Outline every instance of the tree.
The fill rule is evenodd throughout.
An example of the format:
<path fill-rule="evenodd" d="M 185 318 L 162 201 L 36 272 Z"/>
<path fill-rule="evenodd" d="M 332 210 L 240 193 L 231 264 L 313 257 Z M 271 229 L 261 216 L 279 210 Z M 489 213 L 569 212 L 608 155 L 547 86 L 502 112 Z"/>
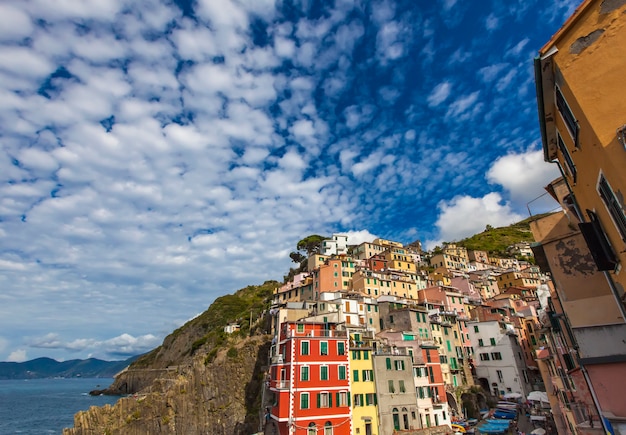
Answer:
<path fill-rule="evenodd" d="M 327 239 L 327 237 L 322 236 L 314 234 L 308 236 L 304 238 L 298 242 L 297 247 L 298 251 L 305 251 L 308 257 L 309 256 L 320 252 L 321 246 L 323 240 Z"/>
<path fill-rule="evenodd" d="M 306 259 L 306 257 L 300 253 L 298 252 L 291 252 L 289 255 L 291 259 L 293 262 L 298 264 L 302 263 L 302 261 Z"/>

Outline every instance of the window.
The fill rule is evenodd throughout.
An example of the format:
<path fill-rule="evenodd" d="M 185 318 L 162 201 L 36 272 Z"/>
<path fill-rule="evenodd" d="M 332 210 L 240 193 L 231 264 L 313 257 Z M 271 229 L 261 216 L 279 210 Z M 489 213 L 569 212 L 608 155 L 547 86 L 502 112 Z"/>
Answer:
<path fill-rule="evenodd" d="M 308 425 L 307 435 L 317 435 L 317 428 L 315 423 L 313 422 Z"/>
<path fill-rule="evenodd" d="M 329 342 L 324 341 L 320 342 L 320 355 L 328 355 L 328 343 Z"/>
<path fill-rule="evenodd" d="M 395 366 L 395 370 L 405 370 L 405 365 L 403 360 L 395 360 L 394 362 Z"/>
<path fill-rule="evenodd" d="M 303 333 L 304 331 L 304 324 L 297 324 L 297 332 L 299 333 Z"/>
<path fill-rule="evenodd" d="M 495 338 L 490 338 L 490 344 L 493 346 L 497 345 L 496 344 Z"/>
<path fill-rule="evenodd" d="M 393 380 L 388 380 L 388 392 L 391 393 L 395 393 L 395 389 L 394 382 Z"/>
<path fill-rule="evenodd" d="M 354 400 L 354 406 L 364 406 L 363 394 L 354 394 L 353 398 Z"/>
<path fill-rule="evenodd" d="M 365 395 L 365 404 L 368 405 L 376 405 L 377 403 L 376 393 L 368 393 L 366 394 Z"/>
<path fill-rule="evenodd" d="M 353 377 L 352 377 L 354 382 L 358 382 L 359 380 L 359 372 L 358 370 L 354 370 L 353 373 Z"/>
<path fill-rule="evenodd" d="M 500 352 L 492 352 L 491 354 L 491 358 L 494 360 L 502 360 L 502 357 Z"/>
<path fill-rule="evenodd" d="M 300 377 L 301 381 L 308 381 L 309 379 L 309 367 L 307 366 L 301 366 L 300 371 Z"/>
<path fill-rule="evenodd" d="M 368 360 L 369 358 L 369 351 L 365 350 L 363 352 L 363 358 L 364 360 Z"/>
<path fill-rule="evenodd" d="M 320 380 L 328 380 L 328 367 L 329 366 L 324 365 L 320 366 Z"/>
<path fill-rule="evenodd" d="M 338 342 L 337 345 L 337 354 L 340 355 L 344 355 L 345 353 L 345 343 L 343 342 Z"/>
<path fill-rule="evenodd" d="M 359 351 L 354 351 L 353 349 L 352 354 L 352 359 L 355 360 L 360 360 L 361 358 L 361 352 Z"/>
<path fill-rule="evenodd" d="M 562 116 L 565 123 L 574 141 L 576 147 L 579 147 L 578 141 L 578 137 L 579 127 L 575 117 L 564 97 L 559 87 L 557 85 L 556 89 L 556 99 L 557 107 Z"/>
<path fill-rule="evenodd" d="M 301 355 L 309 355 L 309 342 L 307 341 L 302 341 L 301 344 Z"/>
<path fill-rule="evenodd" d="M 502 383 L 503 381 L 503 375 L 501 370 L 496 370 L 499 382 Z"/>
<path fill-rule="evenodd" d="M 484 346 L 483 341 L 483 339 L 478 339 L 478 344 L 481 348 L 482 347 Z"/>
<path fill-rule="evenodd" d="M 626 216 L 623 208 L 614 193 L 614 192 L 603 174 L 600 174 L 600 178 L 597 186 L 599 194 L 603 201 L 611 217 L 621 236 L 622 240 L 626 241 Z"/>
<path fill-rule="evenodd" d="M 333 435 L 333 430 L 332 423 L 328 421 L 328 422 L 325 423 L 324 428 L 324 435 Z"/>
<path fill-rule="evenodd" d="M 338 379 L 341 380 L 345 380 L 346 378 L 346 367 L 344 366 L 339 366 L 338 369 Z"/>
<path fill-rule="evenodd" d="M 336 402 L 337 406 L 349 406 L 349 396 L 348 392 L 342 391 L 336 393 Z"/>
<path fill-rule="evenodd" d="M 403 380 L 399 380 L 399 390 L 401 393 L 405 393 L 406 391 L 405 385 Z"/>
<path fill-rule="evenodd" d="M 488 361 L 490 360 L 489 355 L 488 353 L 480 353 L 480 360 L 483 361 Z"/>
<path fill-rule="evenodd" d="M 373 370 L 362 370 L 362 380 L 365 381 L 373 381 L 374 377 L 373 376 Z"/>
<path fill-rule="evenodd" d="M 400 430 L 400 423 L 398 410 L 397 408 L 393 408 L 392 413 L 393 417 L 393 421 L 394 429 L 398 431 Z"/>
<path fill-rule="evenodd" d="M 391 370 L 392 369 L 391 360 L 390 358 L 386 358 L 386 368 L 387 370 Z"/>
<path fill-rule="evenodd" d="M 300 396 L 300 409 L 308 409 L 309 407 L 309 393 L 301 393 Z"/>
<path fill-rule="evenodd" d="M 332 397 L 330 393 L 326 392 L 321 392 L 323 393 L 318 393 L 317 398 L 318 401 L 317 406 L 319 408 L 327 408 L 332 407 Z"/>

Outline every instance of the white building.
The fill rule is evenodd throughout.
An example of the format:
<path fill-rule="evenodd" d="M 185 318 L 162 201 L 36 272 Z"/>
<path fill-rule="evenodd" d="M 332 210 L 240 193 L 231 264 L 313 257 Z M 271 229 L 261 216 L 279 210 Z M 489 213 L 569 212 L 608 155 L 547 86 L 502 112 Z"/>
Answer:
<path fill-rule="evenodd" d="M 338 255 L 347 254 L 348 246 L 347 241 L 349 236 L 342 234 L 333 234 L 331 239 L 323 240 L 320 251 L 320 254 L 329 256 L 334 255 Z"/>
<path fill-rule="evenodd" d="M 493 320 L 482 322 L 468 322 L 467 326 L 472 347 L 474 364 L 478 381 L 484 387 L 488 386 L 491 394 L 497 397 L 501 397 L 508 393 L 519 393 L 525 398 L 531 390 L 528 374 L 524 361 L 521 348 L 518 342 L 516 333 L 512 325 Z"/>

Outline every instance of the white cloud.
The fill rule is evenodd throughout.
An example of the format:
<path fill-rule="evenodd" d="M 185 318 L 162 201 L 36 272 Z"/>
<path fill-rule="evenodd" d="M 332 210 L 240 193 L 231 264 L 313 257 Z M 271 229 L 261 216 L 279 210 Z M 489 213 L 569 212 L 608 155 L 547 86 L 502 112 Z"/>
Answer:
<path fill-rule="evenodd" d="M 499 74 L 502 71 L 510 65 L 506 63 L 499 63 L 497 64 L 493 64 L 479 69 L 478 73 L 480 77 L 483 82 L 488 83 L 492 82 Z"/>
<path fill-rule="evenodd" d="M 19 349 L 14 351 L 9 354 L 6 360 L 8 362 L 16 362 L 18 363 L 23 362 L 27 360 L 27 355 L 26 350 L 22 349 Z"/>
<path fill-rule="evenodd" d="M 517 43 L 517 44 L 510 49 L 507 54 L 511 54 L 516 56 L 519 55 L 529 42 L 530 40 L 529 38 L 525 38 L 521 40 Z"/>
<path fill-rule="evenodd" d="M 522 219 L 522 215 L 514 212 L 509 203 L 504 203 L 500 193 L 493 192 L 478 198 L 466 195 L 458 196 L 449 201 L 442 201 L 439 205 L 440 214 L 436 224 L 439 231 L 439 239 L 445 241 L 456 241 L 484 230 L 487 224 L 497 227 L 509 225 Z"/>
<path fill-rule="evenodd" d="M 347 231 L 340 233 L 348 236 L 348 245 L 358 245 L 365 242 L 371 242 L 378 237 L 365 230 L 353 230 L 351 231 Z"/>
<path fill-rule="evenodd" d="M 0 40 L 5 41 L 20 40 L 30 35 L 33 30 L 33 26 L 30 17 L 22 10 L 8 3 L 2 3 L 0 6 Z"/>
<path fill-rule="evenodd" d="M 466 95 L 460 97 L 453 102 L 449 105 L 446 117 L 453 118 L 458 117 L 465 119 L 472 116 L 480 110 L 482 106 L 480 103 L 477 103 L 480 91 L 476 91 Z"/>
<path fill-rule="evenodd" d="M 543 187 L 560 175 L 556 166 L 543 162 L 543 151 L 531 148 L 523 153 L 513 153 L 498 158 L 492 165 L 486 175 L 488 182 L 500 185 L 508 191 L 513 201 L 517 203 L 524 204 L 534 198 L 544 193 Z"/>
<path fill-rule="evenodd" d="M 449 81 L 445 81 L 438 84 L 431 92 L 427 99 L 429 106 L 434 107 L 438 106 L 446 100 L 450 94 L 451 90 L 451 85 Z"/>
<path fill-rule="evenodd" d="M 491 31 L 497 29 L 499 26 L 499 21 L 498 17 L 494 14 L 492 13 L 486 18 L 485 22 L 485 26 L 487 30 Z"/>

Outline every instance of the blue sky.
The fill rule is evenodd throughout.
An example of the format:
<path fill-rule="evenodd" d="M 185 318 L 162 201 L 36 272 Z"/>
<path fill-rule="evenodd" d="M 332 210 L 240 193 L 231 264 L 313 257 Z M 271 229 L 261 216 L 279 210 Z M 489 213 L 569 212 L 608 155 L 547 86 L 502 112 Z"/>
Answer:
<path fill-rule="evenodd" d="M 228 1 L 18 0 L 0 3 L 0 361 L 20 361 L 46 355 L 58 359 L 94 357 L 117 359 L 152 349 L 171 331 L 207 308 L 215 297 L 267 279 L 281 279 L 291 265 L 288 254 L 304 235 L 349 232 L 354 243 L 378 236 L 408 243 L 419 238 L 428 246 L 474 234 L 489 225 L 502 226 L 528 216 L 527 202 L 543 193 L 542 186 L 558 175 L 554 167 L 542 161 L 531 60 L 573 11 L 580 1 L 320 1 Z M 555 206 L 537 201 L 530 206 L 535 213 Z"/>

